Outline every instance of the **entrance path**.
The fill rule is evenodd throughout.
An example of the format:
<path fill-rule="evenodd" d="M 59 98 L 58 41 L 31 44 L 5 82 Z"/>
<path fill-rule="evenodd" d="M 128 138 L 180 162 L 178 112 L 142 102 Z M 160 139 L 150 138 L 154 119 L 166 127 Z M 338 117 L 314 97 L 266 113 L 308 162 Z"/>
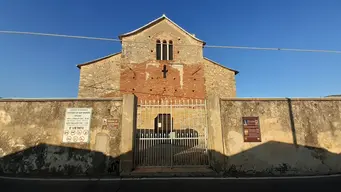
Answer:
<path fill-rule="evenodd" d="M 1 191 L 21 192 L 23 191 L 27 192 L 31 191 L 38 192 L 102 192 L 123 192 L 132 191 L 136 192 L 143 191 L 153 192 L 151 191 L 166 192 L 188 192 L 192 191 L 199 192 L 233 191 L 254 191 L 258 190 L 275 192 L 288 191 L 292 192 L 295 191 L 315 191 L 319 190 L 324 191 L 338 191 L 341 181 L 341 176 L 336 176 L 332 177 L 326 177 L 320 178 L 316 177 L 308 178 L 296 178 L 292 179 L 288 178 L 282 179 L 277 178 L 271 179 L 255 179 L 201 178 L 159 178 L 137 179 L 122 179 L 98 181 L 58 181 L 42 180 L 38 181 L 28 180 L 24 180 L 0 179 L 0 183 Z"/>
<path fill-rule="evenodd" d="M 209 177 L 214 177 L 219 176 L 216 172 L 209 168 L 201 167 L 203 168 L 198 167 L 194 168 L 173 168 L 161 167 L 159 168 L 137 168 L 128 176 L 145 177 L 175 177 L 173 176 L 182 177 L 200 177 L 204 176 Z"/>

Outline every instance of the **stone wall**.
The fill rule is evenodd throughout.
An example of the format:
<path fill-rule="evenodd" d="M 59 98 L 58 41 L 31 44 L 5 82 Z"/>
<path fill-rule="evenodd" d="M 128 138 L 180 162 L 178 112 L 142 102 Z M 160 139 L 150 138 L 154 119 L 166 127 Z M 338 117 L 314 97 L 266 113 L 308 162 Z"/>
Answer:
<path fill-rule="evenodd" d="M 124 94 L 134 94 L 140 99 L 147 100 L 171 98 L 176 99 L 180 98 L 203 99 L 210 95 L 217 95 L 221 97 L 236 97 L 235 71 L 231 70 L 213 62 L 203 57 L 203 42 L 186 33 L 166 18 L 143 30 L 122 37 L 122 53 L 114 54 L 80 66 L 79 98 L 110 97 L 120 97 Z M 163 41 L 164 40 L 173 42 L 173 60 L 156 60 L 156 44 L 157 40 Z M 163 66 L 167 67 L 167 77 L 163 79 Z"/>
<path fill-rule="evenodd" d="M 222 97 L 236 97 L 235 71 L 226 68 L 206 59 L 202 59 L 200 63 L 190 65 L 181 63 L 176 63 L 168 61 L 159 61 L 155 60 L 132 64 L 123 62 L 127 59 L 121 59 L 120 53 L 88 64 L 81 66 L 80 75 L 79 91 L 78 98 L 109 97 L 120 97 L 124 94 L 135 94 L 140 100 L 166 99 L 178 99 L 180 98 L 203 99 L 211 95 L 216 95 Z M 165 79 L 163 76 L 163 67 L 166 66 L 167 73 Z"/>
<path fill-rule="evenodd" d="M 201 134 L 208 123 L 208 148 L 210 152 L 210 164 L 216 171 L 221 171 L 228 176 L 267 176 L 290 175 L 316 175 L 337 173 L 341 172 L 341 98 L 305 99 L 253 99 L 231 98 L 218 100 L 218 97 L 209 97 L 207 108 L 207 122 L 205 111 L 201 108 L 172 108 L 174 130 L 191 128 Z M 136 132 L 149 130 L 154 127 L 154 119 L 160 113 L 170 113 L 170 109 L 146 106 L 137 110 L 136 96 L 126 94 L 123 98 L 109 99 L 28 100 L 0 100 L 0 174 L 15 175 L 52 175 L 73 176 L 86 175 L 90 176 L 107 175 L 115 176 L 120 175 L 124 172 L 129 175 L 133 167 L 133 144 Z M 66 144 L 62 142 L 65 114 L 66 108 L 90 106 L 93 110 L 91 121 L 90 143 L 86 144 Z M 243 140 L 242 117 L 255 116 L 260 118 L 261 142 L 248 143 Z M 108 126 L 108 119 L 121 119 L 118 129 Z"/>
<path fill-rule="evenodd" d="M 37 175 L 68 175 L 72 176 L 81 175 L 92 175 L 101 174 L 118 175 L 118 162 L 122 155 L 120 151 L 121 136 L 122 102 L 121 98 L 115 99 L 90 99 L 48 100 L 0 100 L 0 174 L 9 174 L 18 175 L 22 174 Z M 80 107 L 92 108 L 92 113 L 90 131 L 90 142 L 86 144 L 66 144 L 62 142 L 66 108 L 78 108 Z M 108 126 L 104 123 L 104 119 L 111 119 L 113 118 L 119 119 L 119 127 L 115 129 Z"/>
<path fill-rule="evenodd" d="M 177 99 L 181 98 L 202 99 L 212 95 L 223 97 L 236 97 L 235 71 L 226 68 L 206 59 L 202 59 L 200 63 L 190 65 L 165 61 L 156 61 L 156 60 L 135 64 L 124 63 L 124 58 L 120 63 L 120 54 L 118 54 L 87 65 L 81 66 L 79 92 L 79 98 L 89 97 L 119 97 L 125 94 L 135 94 L 140 100 L 166 99 Z M 167 72 L 166 78 L 163 78 L 163 67 L 165 64 Z"/>
<path fill-rule="evenodd" d="M 211 61 L 206 59 L 203 59 L 204 63 L 204 72 L 205 82 L 206 92 L 207 96 L 217 96 L 221 98 L 224 97 L 236 97 L 236 88 L 235 75 L 235 71 L 230 70 Z"/>
<path fill-rule="evenodd" d="M 341 98 L 325 98 L 323 99 L 226 99 L 221 100 L 221 115 L 223 138 L 225 162 L 225 173 L 228 175 L 290 175 L 314 175 L 336 173 L 341 171 Z M 242 118 L 246 116 L 259 116 L 261 135 L 261 142 L 249 143 L 244 142 L 243 135 Z"/>
<path fill-rule="evenodd" d="M 119 92 L 120 86 L 121 57 L 121 53 L 118 53 L 103 59 L 81 66 L 80 73 L 80 77 L 78 97 L 81 98 L 95 98 L 100 97 L 106 94 L 114 92 Z M 119 97 L 119 94 L 115 95 Z"/>
<path fill-rule="evenodd" d="M 184 32 L 177 27 L 168 20 L 164 19 L 158 23 L 138 33 L 122 38 L 122 55 L 125 60 L 129 63 L 142 63 L 147 61 L 156 60 L 156 41 L 159 40 L 162 42 L 164 40 L 168 41 L 172 40 L 174 46 L 173 50 L 174 53 L 173 60 L 175 63 L 196 64 L 202 61 L 203 55 L 203 51 L 202 49 L 203 43 L 195 39 Z"/>
<path fill-rule="evenodd" d="M 123 93 L 134 93 L 138 98 L 143 100 L 147 99 L 174 98 L 205 98 L 205 92 L 203 72 L 203 52 L 202 50 L 203 42 L 198 41 L 181 30 L 167 19 L 165 19 L 144 30 L 139 32 L 122 38 L 122 60 L 120 82 L 120 91 Z M 173 42 L 173 60 L 169 61 L 160 61 L 156 60 L 156 44 L 157 40 L 163 41 L 164 40 Z M 167 78 L 163 78 L 163 73 L 162 71 L 165 64 L 167 67 Z M 117 92 L 113 92 L 105 95 L 105 97 L 117 96 Z"/>

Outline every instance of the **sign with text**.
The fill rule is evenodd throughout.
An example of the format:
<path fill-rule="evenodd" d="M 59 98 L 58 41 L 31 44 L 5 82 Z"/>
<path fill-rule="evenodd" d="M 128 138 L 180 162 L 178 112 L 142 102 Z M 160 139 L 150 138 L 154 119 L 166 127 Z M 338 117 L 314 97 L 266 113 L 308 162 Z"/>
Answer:
<path fill-rule="evenodd" d="M 119 119 L 109 119 L 107 120 L 108 126 L 109 128 L 114 129 L 118 129 L 119 127 Z"/>
<path fill-rule="evenodd" d="M 65 120 L 63 138 L 63 142 L 66 143 L 87 143 L 89 142 L 90 122 L 91 122 L 92 108 L 68 108 L 66 109 Z"/>
<path fill-rule="evenodd" d="M 259 118 L 257 117 L 242 117 L 243 128 L 244 138 L 244 142 L 261 142 L 261 135 L 259 123 Z"/>

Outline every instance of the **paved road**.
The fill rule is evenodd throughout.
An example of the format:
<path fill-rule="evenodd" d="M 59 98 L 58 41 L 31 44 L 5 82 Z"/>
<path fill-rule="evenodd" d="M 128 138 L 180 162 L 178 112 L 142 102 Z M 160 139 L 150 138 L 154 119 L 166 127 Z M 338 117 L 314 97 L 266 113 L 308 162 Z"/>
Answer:
<path fill-rule="evenodd" d="M 282 191 L 301 191 L 319 190 L 324 191 L 338 191 L 341 181 L 341 177 L 334 177 L 332 178 L 297 179 L 269 180 L 231 180 L 209 179 L 186 180 L 182 179 L 176 180 L 129 180 L 107 181 L 30 181 L 8 180 L 0 179 L 0 191 L 17 192 L 15 191 L 26 192 L 30 191 L 39 192 L 52 192 L 56 191 L 61 192 L 110 192 L 145 191 L 152 192 L 150 191 L 166 192 L 170 191 L 175 192 L 179 192 L 184 191 L 188 192 L 192 191 L 199 192 L 233 191 L 253 191 L 257 190 L 277 192 Z"/>

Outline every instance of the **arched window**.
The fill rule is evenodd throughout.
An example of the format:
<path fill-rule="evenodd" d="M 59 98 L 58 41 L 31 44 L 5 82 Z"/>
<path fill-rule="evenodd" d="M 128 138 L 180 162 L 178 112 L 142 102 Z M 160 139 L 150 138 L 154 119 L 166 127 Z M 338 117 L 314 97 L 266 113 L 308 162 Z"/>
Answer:
<path fill-rule="evenodd" d="M 168 53 L 167 48 L 167 41 L 165 40 L 163 40 L 162 45 L 162 60 L 168 60 L 167 55 L 167 51 Z"/>
<path fill-rule="evenodd" d="M 161 60 L 161 44 L 160 40 L 157 40 L 156 45 L 156 58 L 157 60 Z"/>
<path fill-rule="evenodd" d="M 156 59 L 159 60 L 173 60 L 173 41 L 171 40 L 167 42 L 168 41 L 164 40 L 162 42 L 159 40 L 157 40 L 156 43 Z"/>
<path fill-rule="evenodd" d="M 170 39 L 168 46 L 168 58 L 169 60 L 173 60 L 173 43 Z"/>

